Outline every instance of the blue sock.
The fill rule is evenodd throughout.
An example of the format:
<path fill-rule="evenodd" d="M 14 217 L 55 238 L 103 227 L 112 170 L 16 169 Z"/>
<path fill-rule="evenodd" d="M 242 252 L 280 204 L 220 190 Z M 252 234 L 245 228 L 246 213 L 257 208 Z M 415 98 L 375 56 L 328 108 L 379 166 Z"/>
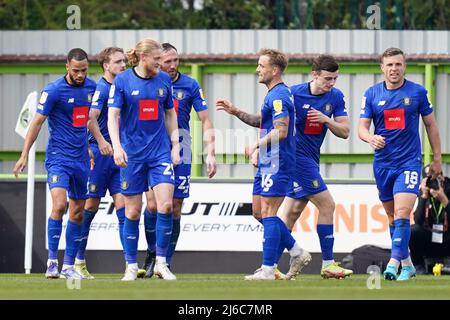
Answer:
<path fill-rule="evenodd" d="M 389 229 L 391 240 L 393 239 L 393 235 L 395 230 L 395 224 L 393 225 L 389 224 Z"/>
<path fill-rule="evenodd" d="M 73 265 L 75 260 L 76 255 L 81 241 L 81 233 L 83 226 L 82 222 L 78 224 L 73 222 L 69 219 L 67 224 L 66 233 L 66 248 L 64 258 L 64 264 L 69 265 Z"/>
<path fill-rule="evenodd" d="M 322 254 L 322 259 L 325 260 L 333 260 L 333 247 L 334 243 L 333 228 L 333 224 L 317 224 L 317 232 L 319 237 Z"/>
<path fill-rule="evenodd" d="M 124 240 L 125 246 L 125 259 L 129 264 L 137 262 L 137 253 L 139 234 L 139 226 L 140 220 L 131 220 L 125 217 L 123 233 Z"/>
<path fill-rule="evenodd" d="M 125 209 L 124 207 L 122 208 L 116 209 L 116 214 L 118 219 L 119 229 L 119 235 L 123 250 L 125 253 L 125 245 L 123 232 L 124 228 L 125 214 Z"/>
<path fill-rule="evenodd" d="M 86 259 L 85 258 L 85 252 L 88 240 L 88 239 L 90 228 L 91 223 L 95 216 L 96 212 L 92 212 L 87 210 L 85 210 L 83 216 L 82 228 L 81 235 L 81 241 L 78 250 L 77 255 L 77 259 L 82 260 Z"/>
<path fill-rule="evenodd" d="M 410 237 L 410 219 L 398 219 L 394 221 L 395 229 L 392 240 L 392 250 L 391 257 L 399 261 L 405 259 L 409 256 L 409 252 L 408 248 Z"/>
<path fill-rule="evenodd" d="M 284 252 L 285 247 L 280 240 L 280 244 L 277 250 L 276 264 L 278 264 Z"/>
<path fill-rule="evenodd" d="M 173 222 L 172 213 L 168 214 L 157 213 L 156 234 L 156 256 L 165 257 L 166 258 L 170 240 L 172 235 L 172 230 Z"/>
<path fill-rule="evenodd" d="M 62 219 L 58 220 L 55 220 L 50 217 L 48 219 L 47 235 L 48 239 L 48 259 L 58 259 L 58 247 L 61 234 L 62 230 Z"/>
<path fill-rule="evenodd" d="M 289 251 L 293 246 L 295 244 L 295 240 L 292 236 L 290 231 L 282 220 L 278 217 L 277 216 L 280 230 L 281 238 L 280 244 L 278 248 L 277 254 L 277 258 L 276 263 L 278 263 L 278 262 L 281 257 L 283 253 L 285 248 Z"/>
<path fill-rule="evenodd" d="M 279 217 L 273 216 L 271 217 L 267 217 L 262 219 L 263 224 L 264 228 L 264 232 L 263 237 L 264 237 L 263 246 L 263 265 L 268 266 L 272 266 L 277 263 L 278 251 L 280 244 L 281 238 L 281 234 L 279 225 L 278 221 Z"/>
<path fill-rule="evenodd" d="M 285 223 L 278 217 L 277 217 L 280 230 L 281 234 L 281 243 L 287 250 L 289 250 L 294 246 L 295 242 L 295 240 L 291 234 L 291 232 L 287 227 Z"/>
<path fill-rule="evenodd" d="M 174 252 L 176 247 L 180 232 L 180 224 L 181 216 L 177 216 L 179 217 L 174 217 L 173 220 L 172 234 L 171 238 L 167 252 L 166 258 L 166 262 L 170 265 Z"/>
<path fill-rule="evenodd" d="M 144 218 L 145 234 L 147 242 L 147 251 L 150 253 L 154 253 L 156 250 L 156 233 L 157 215 L 156 213 L 148 211 L 148 209 L 146 209 L 144 213 Z"/>

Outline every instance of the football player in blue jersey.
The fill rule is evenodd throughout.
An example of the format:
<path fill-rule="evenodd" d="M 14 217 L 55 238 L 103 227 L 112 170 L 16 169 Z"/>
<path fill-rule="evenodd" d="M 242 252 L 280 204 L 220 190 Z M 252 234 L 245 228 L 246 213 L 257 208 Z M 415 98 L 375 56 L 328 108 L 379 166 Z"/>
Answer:
<path fill-rule="evenodd" d="M 204 141 L 206 145 L 207 155 L 205 160 L 208 177 L 211 178 L 215 175 L 216 171 L 215 148 L 214 143 L 215 137 L 213 124 L 209 117 L 208 108 L 201 88 L 196 80 L 186 75 L 179 72 L 179 56 L 176 48 L 169 43 L 162 43 L 163 50 L 161 58 L 161 69 L 169 74 L 172 80 L 173 92 L 173 99 L 174 107 L 178 117 L 178 124 L 180 139 L 181 149 L 180 153 L 181 163 L 174 168 L 175 172 L 175 188 L 173 202 L 173 225 L 172 236 L 169 247 L 167 252 L 166 261 L 170 267 L 171 262 L 177 243 L 180 232 L 181 210 L 184 198 L 189 198 L 191 167 L 191 140 L 189 120 L 191 111 L 193 107 L 202 123 Z M 152 190 L 147 191 L 147 207 L 144 214 L 144 221 L 147 243 L 147 255 L 143 267 L 139 270 L 138 277 L 144 277 L 149 278 L 153 276 L 156 252 L 156 227 L 157 219 L 155 198 Z"/>
<path fill-rule="evenodd" d="M 122 280 L 127 281 L 136 280 L 138 271 L 137 260 L 137 249 L 139 234 L 139 225 L 142 206 L 142 193 L 148 191 L 149 186 L 154 190 L 158 217 L 156 227 L 156 259 L 155 270 L 164 280 L 176 280 L 176 276 L 169 270 L 166 261 L 166 257 L 172 232 L 173 197 L 175 180 L 173 166 L 178 164 L 180 160 L 180 151 L 177 118 L 172 99 L 172 85 L 170 76 L 159 68 L 162 50 L 161 44 L 151 39 L 144 39 L 127 52 L 129 64 L 133 67 L 116 76 L 109 93 L 108 106 L 108 128 L 113 146 L 114 158 L 115 163 L 121 167 L 121 192 L 124 196 L 125 202 L 125 219 L 123 233 L 127 264 L 127 269 Z M 119 114 L 120 116 L 120 137 L 119 134 Z"/>
<path fill-rule="evenodd" d="M 107 117 L 108 111 L 107 102 L 110 88 L 116 76 L 120 73 L 125 70 L 125 55 L 122 48 L 113 47 L 109 47 L 102 50 L 98 55 L 98 61 L 103 71 L 103 76 L 97 83 L 96 90 L 93 97 L 89 115 L 88 127 L 90 132 L 89 135 L 89 145 L 94 157 L 94 166 L 90 171 L 88 183 L 88 198 L 85 205 L 82 233 L 82 239 L 77 254 L 75 262 L 75 269 L 82 275 L 84 279 L 94 279 L 87 269 L 85 258 L 85 252 L 88 240 L 91 223 L 99 209 L 100 199 L 105 196 L 107 188 L 113 199 L 119 223 L 119 233 L 121 242 L 123 247 L 122 233 L 125 216 L 124 200 L 120 192 L 120 168 L 114 162 L 112 148 L 107 126 Z"/>
<path fill-rule="evenodd" d="M 258 169 L 254 179 L 252 208 L 254 217 L 264 225 L 263 242 L 263 262 L 261 268 L 257 269 L 254 274 L 246 276 L 245 280 L 275 280 L 279 247 L 287 248 L 291 254 L 290 273 L 297 274 L 308 258 L 297 244 L 282 220 L 277 216 L 277 212 L 289 189 L 291 177 L 293 173 L 295 160 L 295 140 L 294 136 L 295 116 L 293 97 L 289 88 L 283 83 L 282 75 L 288 64 L 287 58 L 282 52 L 272 49 L 262 49 L 259 53 L 258 66 L 256 70 L 259 83 L 266 85 L 268 92 L 265 98 L 259 115 L 249 114 L 233 105 L 230 101 L 222 99 L 216 102 L 217 110 L 223 110 L 230 114 L 235 116 L 248 125 L 260 128 L 260 135 L 258 140 L 244 149 L 246 157 L 255 159 L 255 154 L 259 152 Z"/>
<path fill-rule="evenodd" d="M 74 262 L 81 239 L 81 233 L 84 207 L 87 196 L 87 183 L 90 166 L 87 139 L 87 127 L 89 108 L 95 89 L 95 81 L 87 77 L 88 63 L 88 57 L 85 51 L 79 48 L 74 48 L 68 52 L 66 67 L 67 74 L 57 79 L 46 86 L 41 95 L 37 108 L 37 112 L 31 124 L 26 136 L 22 153 L 13 170 L 16 177 L 27 165 L 29 150 L 37 138 L 44 122 L 48 117 L 49 139 L 46 154 L 45 164 L 48 174 L 48 182 L 53 204 L 47 227 L 48 245 L 47 278 L 56 278 L 63 277 L 71 279 L 82 279 L 81 275 L 74 269 Z M 58 247 L 62 229 L 62 217 L 66 210 L 67 198 L 67 192 L 69 199 L 69 218 L 66 230 L 66 247 L 63 266 L 60 275 L 58 271 Z"/>
<path fill-rule="evenodd" d="M 405 78 L 406 63 L 405 56 L 402 50 L 397 48 L 389 48 L 381 55 L 381 69 L 384 75 L 384 81 L 374 85 L 366 90 L 362 101 L 359 125 L 359 137 L 370 145 L 375 151 L 373 170 L 379 194 L 379 198 L 388 216 L 392 242 L 391 258 L 384 273 L 384 279 L 389 280 L 408 280 L 415 276 L 416 272 L 410 257 L 408 247 L 410 236 L 410 216 L 418 194 L 422 161 L 421 145 L 419 133 L 419 119 L 421 115 L 433 152 L 433 160 L 430 166 L 430 173 L 433 179 L 442 174 L 440 136 L 433 110 L 427 96 L 427 91 L 424 87 Z M 372 120 L 375 128 L 374 133 L 369 131 Z M 399 275 L 398 272 L 400 263 L 402 267 Z"/>
<path fill-rule="evenodd" d="M 334 57 L 330 55 L 320 55 L 313 60 L 312 67 L 312 81 L 297 85 L 291 86 L 296 112 L 296 169 L 293 176 L 291 188 L 287 196 L 285 208 L 282 217 L 290 231 L 310 200 L 319 210 L 317 228 L 322 254 L 322 263 L 321 276 L 325 278 L 344 278 L 352 274 L 352 271 L 341 267 L 334 260 L 333 252 L 334 238 L 334 219 L 335 203 L 320 173 L 320 148 L 329 129 L 337 137 L 347 139 L 349 135 L 349 122 L 343 93 L 338 89 L 334 87 L 339 74 L 339 66 Z M 289 279 L 295 275 L 287 273 L 285 278 Z"/>

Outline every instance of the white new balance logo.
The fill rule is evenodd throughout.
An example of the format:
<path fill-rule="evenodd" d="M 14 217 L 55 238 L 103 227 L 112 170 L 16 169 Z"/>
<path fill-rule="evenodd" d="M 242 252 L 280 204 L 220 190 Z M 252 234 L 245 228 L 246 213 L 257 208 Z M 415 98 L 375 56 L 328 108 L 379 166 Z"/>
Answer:
<path fill-rule="evenodd" d="M 133 90 L 131 94 L 132 95 L 139 95 L 139 90 Z"/>
<path fill-rule="evenodd" d="M 68 103 L 74 103 L 74 98 L 69 98 L 68 101 Z"/>
<path fill-rule="evenodd" d="M 393 242 L 401 242 L 402 240 L 402 238 L 395 238 L 394 237 Z"/>
<path fill-rule="evenodd" d="M 304 109 L 309 109 L 310 108 L 310 104 L 305 104 L 301 107 Z"/>

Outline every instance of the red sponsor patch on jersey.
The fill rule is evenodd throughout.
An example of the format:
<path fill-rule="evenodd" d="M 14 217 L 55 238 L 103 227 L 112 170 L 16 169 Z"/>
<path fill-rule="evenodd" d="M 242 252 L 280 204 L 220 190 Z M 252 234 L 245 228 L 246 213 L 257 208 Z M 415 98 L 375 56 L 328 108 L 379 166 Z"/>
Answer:
<path fill-rule="evenodd" d="M 304 134 L 309 135 L 317 135 L 322 133 L 323 124 L 319 122 L 313 122 L 308 119 L 310 118 L 307 118 L 304 130 Z"/>
<path fill-rule="evenodd" d="M 87 126 L 89 110 L 89 107 L 85 106 L 81 106 L 79 107 L 74 107 L 73 110 L 73 127 L 85 127 Z"/>
<path fill-rule="evenodd" d="M 405 127 L 405 122 L 404 109 L 385 109 L 384 112 L 384 120 L 385 128 L 389 130 L 402 129 L 406 128 Z"/>
<path fill-rule="evenodd" d="M 176 112 L 176 113 L 178 117 L 179 111 L 179 101 L 177 99 L 173 99 L 173 102 L 174 108 Z"/>
<path fill-rule="evenodd" d="M 139 100 L 139 120 L 158 120 L 158 100 Z"/>

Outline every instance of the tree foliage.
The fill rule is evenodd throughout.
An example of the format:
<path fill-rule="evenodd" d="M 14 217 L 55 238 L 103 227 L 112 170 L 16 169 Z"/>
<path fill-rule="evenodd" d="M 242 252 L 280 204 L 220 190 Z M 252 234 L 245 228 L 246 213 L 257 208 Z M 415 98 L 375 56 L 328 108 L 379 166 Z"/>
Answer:
<path fill-rule="evenodd" d="M 350 0 L 204 0 L 111 0 L 0 0 L 0 30 L 37 30 L 66 29 L 66 21 L 69 15 L 66 11 L 69 5 L 76 4 L 81 8 L 81 29 L 88 29 L 273 29 L 277 28 L 290 29 L 366 29 L 365 21 L 369 15 L 366 11 L 368 6 L 374 4 L 374 1 Z M 382 25 L 384 29 L 435 30 L 448 30 L 450 26 L 450 0 L 403 0 L 378 0 L 377 4 L 381 8 Z"/>

